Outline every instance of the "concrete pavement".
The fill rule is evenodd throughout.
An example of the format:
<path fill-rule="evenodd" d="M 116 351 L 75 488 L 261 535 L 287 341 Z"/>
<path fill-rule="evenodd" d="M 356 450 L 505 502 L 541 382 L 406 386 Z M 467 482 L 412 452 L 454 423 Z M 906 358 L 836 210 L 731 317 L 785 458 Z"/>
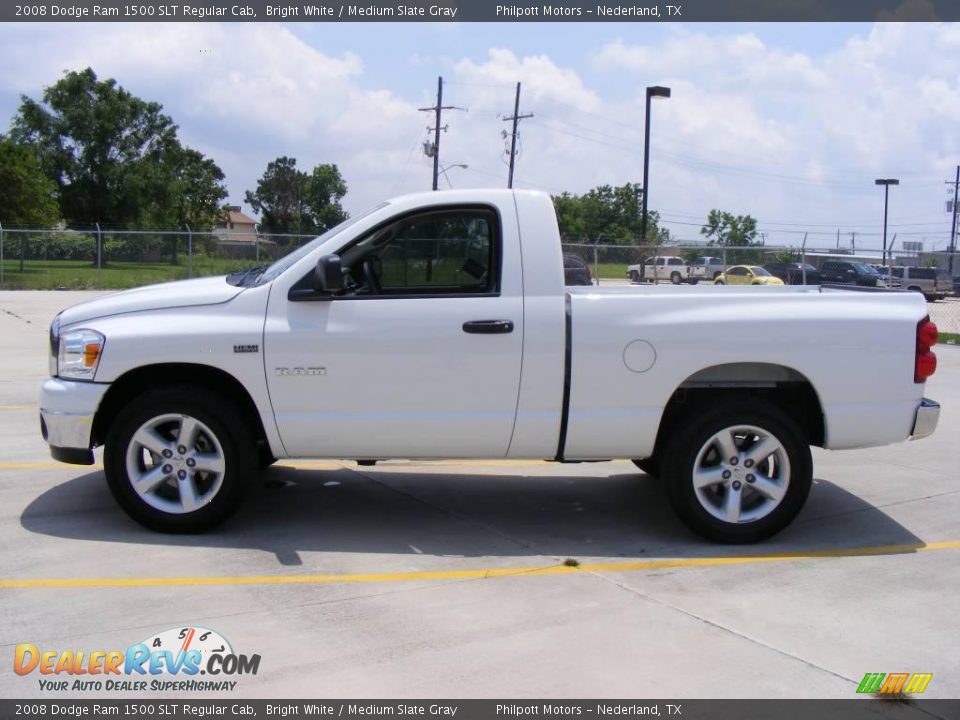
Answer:
<path fill-rule="evenodd" d="M 12 671 L 14 645 L 28 642 L 49 649 L 119 650 L 168 628 L 209 627 L 227 638 L 237 652 L 262 656 L 258 674 L 239 678 L 231 697 L 852 697 L 865 672 L 933 672 L 925 697 L 960 696 L 960 666 L 955 647 L 960 591 L 960 445 L 960 348 L 939 348 L 940 366 L 927 391 L 944 405 L 938 432 L 924 441 L 865 451 L 815 452 L 816 485 L 800 518 L 787 531 L 760 546 L 731 548 L 709 545 L 691 536 L 673 516 L 657 483 L 626 462 L 574 465 L 539 463 L 387 463 L 364 469 L 350 463 L 282 461 L 265 473 L 242 511 L 217 532 L 192 538 L 154 535 L 126 518 L 108 494 L 100 470 L 52 462 L 37 429 L 37 391 L 46 370 L 46 326 L 56 310 L 95 293 L 0 293 L 0 331 L 6 339 L 0 370 L 0 689 L 2 697 L 82 697 L 40 690 L 36 673 L 22 678 Z M 12 583 L 49 581 L 50 587 L 10 587 Z"/>

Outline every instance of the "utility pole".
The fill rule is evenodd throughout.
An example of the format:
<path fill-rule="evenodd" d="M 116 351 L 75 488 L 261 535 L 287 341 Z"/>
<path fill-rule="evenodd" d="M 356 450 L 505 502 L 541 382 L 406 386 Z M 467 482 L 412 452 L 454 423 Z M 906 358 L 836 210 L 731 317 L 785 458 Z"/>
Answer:
<path fill-rule="evenodd" d="M 855 237 L 856 233 L 855 232 L 851 232 L 851 238 L 852 254 L 856 255 L 855 254 L 856 250 L 855 245 Z"/>
<path fill-rule="evenodd" d="M 960 188 L 960 165 L 958 165 L 956 171 L 956 178 L 953 183 L 954 191 L 952 210 L 951 237 L 949 261 L 949 272 L 952 278 L 954 266 L 954 255 L 956 252 L 956 241 L 958 213 L 958 188 Z M 948 180 L 946 184 L 951 184 Z"/>
<path fill-rule="evenodd" d="M 507 188 L 512 188 L 516 155 L 516 143 L 518 135 L 518 124 L 521 119 L 532 118 L 534 115 L 530 113 L 519 115 L 519 104 L 521 83 L 517 82 L 516 88 L 514 112 L 512 116 L 503 118 L 503 122 L 512 121 L 512 127 L 510 153 L 508 181 Z"/>
<path fill-rule="evenodd" d="M 463 108 L 442 105 L 443 79 L 441 75 L 438 79 L 437 99 L 436 106 L 417 109 L 422 112 L 431 112 L 435 113 L 435 126 L 427 130 L 434 130 L 434 139 L 432 148 L 429 143 L 425 143 L 424 149 L 427 156 L 433 158 L 433 167 L 432 188 L 434 191 L 438 190 L 440 133 L 441 129 L 447 131 L 447 126 L 441 126 L 442 110 L 453 109 L 463 110 Z"/>

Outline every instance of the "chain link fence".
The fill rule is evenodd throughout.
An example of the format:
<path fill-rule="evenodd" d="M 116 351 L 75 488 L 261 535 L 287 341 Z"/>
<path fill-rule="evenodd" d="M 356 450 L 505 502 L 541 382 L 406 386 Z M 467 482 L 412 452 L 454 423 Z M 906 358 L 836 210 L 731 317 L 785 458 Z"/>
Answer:
<path fill-rule="evenodd" d="M 158 230 L 137 231 L 97 229 L 75 230 L 48 230 L 0 228 L 0 289 L 121 289 L 165 281 L 224 274 L 275 260 L 312 239 L 311 235 L 250 235 L 240 239 L 225 233 Z"/>
<path fill-rule="evenodd" d="M 220 231 L 196 233 L 189 230 L 15 229 L 0 227 L 0 290 L 39 289 L 120 289 L 185 278 L 226 274 L 278 259 L 312 239 L 310 235 L 231 234 Z M 786 246 L 723 247 L 700 244 L 641 245 L 565 242 L 562 246 L 563 255 L 579 257 L 589 268 L 594 283 L 602 285 L 641 283 L 686 283 L 715 282 L 720 274 L 737 265 L 769 266 L 774 263 L 801 263 L 816 271 L 826 262 L 844 261 L 880 268 L 891 285 L 918 289 L 927 296 L 931 317 L 943 332 L 960 337 L 960 253 L 938 252 L 890 253 L 885 267 L 881 250 L 858 249 L 857 253 Z M 924 268 L 917 282 L 904 279 L 903 267 Z M 803 282 L 791 274 L 787 281 Z"/>

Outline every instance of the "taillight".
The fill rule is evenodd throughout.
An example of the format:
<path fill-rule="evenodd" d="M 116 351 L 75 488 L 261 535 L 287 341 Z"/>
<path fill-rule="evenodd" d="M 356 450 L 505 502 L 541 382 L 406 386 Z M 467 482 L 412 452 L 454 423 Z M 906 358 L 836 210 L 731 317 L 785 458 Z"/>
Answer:
<path fill-rule="evenodd" d="M 937 366 L 937 359 L 931 348 L 937 343 L 938 333 L 937 326 L 926 317 L 918 323 L 916 334 L 916 348 L 914 382 L 922 383 L 935 373 Z"/>

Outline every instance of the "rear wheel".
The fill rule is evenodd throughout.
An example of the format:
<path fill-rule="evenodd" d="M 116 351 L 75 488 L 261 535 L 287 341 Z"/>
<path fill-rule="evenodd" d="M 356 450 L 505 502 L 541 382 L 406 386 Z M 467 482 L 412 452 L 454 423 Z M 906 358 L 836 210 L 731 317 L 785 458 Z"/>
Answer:
<path fill-rule="evenodd" d="M 716 285 L 725 285 L 725 284 L 724 280 L 720 279 L 718 279 L 714 281 L 715 286 Z"/>
<path fill-rule="evenodd" d="M 240 411 L 220 397 L 198 388 L 179 386 L 158 389 L 145 393 L 128 404 L 113 422 L 105 441 L 104 468 L 109 488 L 119 504 L 134 520 L 154 530 L 173 533 L 197 533 L 212 528 L 234 512 L 240 503 L 249 480 L 256 471 L 259 460 L 255 441 L 241 419 Z"/>
<path fill-rule="evenodd" d="M 642 280 L 641 279 L 640 274 L 636 271 L 631 271 L 630 274 L 630 278 L 631 282 L 638 283 Z"/>
<path fill-rule="evenodd" d="M 670 275 L 670 282 L 675 285 L 679 285 L 681 282 L 681 276 L 679 272 L 673 271 Z"/>
<path fill-rule="evenodd" d="M 806 437 L 798 425 L 775 406 L 762 401 L 745 401 L 717 406 L 691 417 L 690 423 L 677 423 L 675 433 L 663 450 L 662 474 L 671 504 L 679 516 L 693 531 L 709 540 L 724 543 L 752 543 L 768 538 L 785 528 L 799 513 L 808 495 L 812 481 L 812 461 Z"/>

